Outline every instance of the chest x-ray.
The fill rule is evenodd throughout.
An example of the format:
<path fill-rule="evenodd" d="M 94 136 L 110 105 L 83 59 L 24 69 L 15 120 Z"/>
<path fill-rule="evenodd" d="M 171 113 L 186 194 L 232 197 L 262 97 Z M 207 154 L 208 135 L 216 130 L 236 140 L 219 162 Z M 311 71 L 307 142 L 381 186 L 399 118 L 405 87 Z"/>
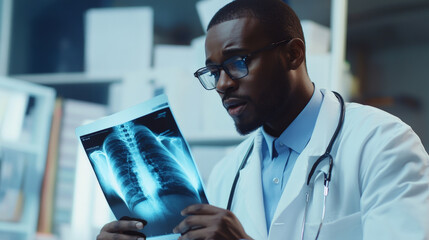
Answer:
<path fill-rule="evenodd" d="M 147 237 L 171 234 L 172 230 L 183 218 L 180 214 L 181 210 L 192 204 L 199 203 L 207 203 L 201 180 L 187 145 L 177 126 L 167 103 L 159 105 L 159 99 L 164 97 L 159 97 L 155 100 L 156 106 L 150 103 L 144 103 L 146 107 L 136 106 L 123 112 L 113 115 L 77 129 L 77 133 L 87 154 L 101 187 L 116 218 L 120 219 L 125 216 L 147 220 L 149 225 L 143 230 Z M 146 112 L 141 112 L 144 108 L 157 110 Z M 136 114 L 141 117 L 133 118 Z M 132 117 L 133 119 L 125 120 Z"/>

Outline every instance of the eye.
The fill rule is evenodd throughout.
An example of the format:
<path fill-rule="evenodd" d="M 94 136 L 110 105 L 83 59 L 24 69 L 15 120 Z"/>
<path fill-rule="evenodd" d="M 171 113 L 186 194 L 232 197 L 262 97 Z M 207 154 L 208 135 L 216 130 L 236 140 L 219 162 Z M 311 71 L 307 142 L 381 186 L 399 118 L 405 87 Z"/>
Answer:
<path fill-rule="evenodd" d="M 211 77 L 213 77 L 218 78 L 219 76 L 219 71 L 216 69 L 212 69 L 214 70 L 210 70 L 209 75 Z"/>
<path fill-rule="evenodd" d="M 235 78 L 239 78 L 243 77 L 243 75 L 247 74 L 247 67 L 245 61 L 241 58 L 239 58 L 229 62 L 224 66 L 228 69 L 230 75 Z"/>
<path fill-rule="evenodd" d="M 206 68 L 206 72 L 203 74 L 205 74 L 209 77 L 213 77 L 217 78 L 219 75 L 219 69 L 215 66 L 207 66 Z"/>
<path fill-rule="evenodd" d="M 239 71 L 244 68 L 246 68 L 246 64 L 245 63 L 242 59 L 238 59 L 233 62 L 229 63 L 227 66 L 230 71 Z"/>

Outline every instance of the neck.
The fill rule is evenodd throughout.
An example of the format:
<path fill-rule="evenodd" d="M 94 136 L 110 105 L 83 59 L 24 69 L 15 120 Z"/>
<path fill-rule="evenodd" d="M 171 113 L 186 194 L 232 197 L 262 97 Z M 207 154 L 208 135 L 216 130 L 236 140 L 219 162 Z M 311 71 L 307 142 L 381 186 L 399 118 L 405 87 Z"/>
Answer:
<path fill-rule="evenodd" d="M 302 111 L 308 103 L 312 96 L 315 89 L 307 74 L 305 74 L 306 78 L 300 80 L 302 84 L 297 87 L 298 88 L 290 90 L 290 95 L 285 104 L 282 108 L 278 113 L 276 118 L 271 121 L 267 121 L 263 126 L 265 131 L 272 136 L 279 137 L 283 132 L 296 118 Z"/>

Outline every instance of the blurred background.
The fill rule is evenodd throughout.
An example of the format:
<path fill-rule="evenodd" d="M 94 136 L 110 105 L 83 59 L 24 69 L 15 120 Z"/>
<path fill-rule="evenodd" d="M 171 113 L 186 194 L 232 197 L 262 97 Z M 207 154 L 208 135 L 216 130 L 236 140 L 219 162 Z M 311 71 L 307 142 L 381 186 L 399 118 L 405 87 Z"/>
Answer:
<path fill-rule="evenodd" d="M 0 226 L 0 239 L 15 240 L 94 239 L 100 228 L 113 217 L 101 192 L 91 167 L 75 135 L 75 128 L 86 122 L 114 113 L 163 93 L 167 94 L 173 112 L 184 136 L 188 142 L 204 183 L 213 165 L 244 138 L 236 133 L 232 121 L 221 105 L 216 93 L 203 91 L 193 72 L 204 65 L 204 40 L 207 23 L 216 11 L 229 1 L 225 0 L 113 0 L 94 1 L 73 0 L 0 0 Z M 420 137 L 427 150 L 429 145 L 429 0 L 286 0 L 302 20 L 307 48 L 307 64 L 310 77 L 319 87 L 339 91 L 347 100 L 375 106 L 395 115 L 411 126 Z"/>

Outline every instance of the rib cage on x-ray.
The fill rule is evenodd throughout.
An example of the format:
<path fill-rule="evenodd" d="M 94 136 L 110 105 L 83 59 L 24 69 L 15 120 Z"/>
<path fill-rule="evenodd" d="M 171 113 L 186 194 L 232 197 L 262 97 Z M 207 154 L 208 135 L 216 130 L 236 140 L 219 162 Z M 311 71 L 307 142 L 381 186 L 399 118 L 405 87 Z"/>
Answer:
<path fill-rule="evenodd" d="M 130 122 L 116 126 L 111 134 L 104 141 L 103 147 L 114 175 L 116 179 L 122 194 L 129 208 L 132 209 L 138 204 L 147 200 L 154 200 L 153 203 L 159 203 L 158 198 L 170 194 L 174 194 L 185 195 L 200 200 L 198 192 L 192 185 L 177 161 L 167 148 L 160 142 L 150 129 L 141 125 L 137 125 Z"/>

